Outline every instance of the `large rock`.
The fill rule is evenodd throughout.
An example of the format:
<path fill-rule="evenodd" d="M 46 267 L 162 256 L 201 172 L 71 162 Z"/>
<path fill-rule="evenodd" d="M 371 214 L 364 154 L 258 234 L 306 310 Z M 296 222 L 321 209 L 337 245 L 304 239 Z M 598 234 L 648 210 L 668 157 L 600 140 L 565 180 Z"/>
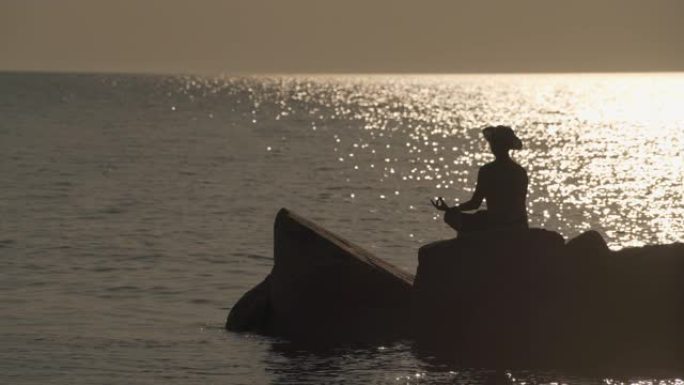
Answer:
<path fill-rule="evenodd" d="M 598 233 L 589 231 L 565 244 L 557 233 L 534 229 L 529 231 L 509 231 L 489 232 L 428 245 L 420 249 L 418 270 L 415 281 L 413 315 L 415 336 L 421 348 L 428 347 L 467 365 L 503 367 L 569 367 L 603 371 L 616 368 L 628 368 L 638 373 L 659 373 L 684 369 L 684 340 L 682 330 L 684 323 L 684 244 L 677 244 L 610 251 Z"/>
<path fill-rule="evenodd" d="M 623 375 L 627 369 L 638 375 L 682 375 L 684 369 L 684 244 L 659 245 L 611 251 L 599 233 L 589 231 L 567 242 L 557 233 L 539 229 L 489 231 L 434 243 L 420 248 L 418 272 L 415 278 L 309 221 L 283 209 L 276 215 L 273 270 L 265 280 L 243 296 L 231 310 L 225 326 L 231 330 L 256 332 L 284 337 L 296 342 L 323 344 L 346 342 L 376 343 L 390 338 L 413 337 L 418 353 L 427 350 L 430 356 L 456 360 L 460 365 L 496 368 L 578 368 L 606 373 L 616 369 Z"/>
<path fill-rule="evenodd" d="M 413 276 L 372 255 L 367 251 L 305 219 L 283 208 L 277 215 L 274 228 L 274 267 L 268 278 L 254 289 L 249 292 L 234 306 L 229 315 L 226 326 L 230 330 L 243 331 L 248 330 L 285 337 L 301 342 L 314 343 L 343 342 L 369 342 L 404 336 L 407 332 Z"/>
<path fill-rule="evenodd" d="M 606 253 L 594 259 L 582 259 L 573 254 L 568 256 L 573 263 L 567 273 L 566 285 L 577 288 L 572 291 L 568 301 L 566 319 L 569 328 L 577 338 L 568 341 L 569 350 L 586 359 L 585 366 L 597 366 L 630 368 L 638 372 L 654 372 L 676 370 L 677 375 L 684 374 L 684 244 L 673 244 L 632 248 Z"/>
<path fill-rule="evenodd" d="M 428 245 L 419 249 L 419 264 L 414 287 L 414 304 L 413 309 L 414 335 L 421 344 L 436 348 L 457 357 L 462 364 L 471 365 L 515 366 L 529 361 L 530 352 L 546 349 L 546 341 L 555 336 L 548 326 L 562 287 L 559 283 L 553 262 L 564 247 L 564 238 L 556 233 L 539 229 L 529 230 L 520 229 L 484 232 Z"/>

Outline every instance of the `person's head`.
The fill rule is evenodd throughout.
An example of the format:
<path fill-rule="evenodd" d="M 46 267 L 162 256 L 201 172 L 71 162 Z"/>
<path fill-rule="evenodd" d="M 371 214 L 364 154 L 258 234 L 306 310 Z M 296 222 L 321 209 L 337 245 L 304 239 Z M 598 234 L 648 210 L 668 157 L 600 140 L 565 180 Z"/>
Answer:
<path fill-rule="evenodd" d="M 490 126 L 483 129 L 483 134 L 490 146 L 491 151 L 496 157 L 507 156 L 509 150 L 517 150 L 522 149 L 522 143 L 509 126 L 498 125 L 500 126 Z"/>

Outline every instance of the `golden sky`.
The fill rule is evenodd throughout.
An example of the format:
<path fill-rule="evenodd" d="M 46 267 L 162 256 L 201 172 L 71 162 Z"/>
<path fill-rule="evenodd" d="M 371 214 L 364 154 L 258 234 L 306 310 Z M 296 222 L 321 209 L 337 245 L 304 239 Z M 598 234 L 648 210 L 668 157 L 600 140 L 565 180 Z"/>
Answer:
<path fill-rule="evenodd" d="M 684 0 L 503 0 L 499 1 L 365 0 L 244 0 L 224 1 L 138 0 L 0 0 L 0 70 L 179 72 L 296 72 L 356 73 L 361 72 L 541 72 L 684 71 Z"/>

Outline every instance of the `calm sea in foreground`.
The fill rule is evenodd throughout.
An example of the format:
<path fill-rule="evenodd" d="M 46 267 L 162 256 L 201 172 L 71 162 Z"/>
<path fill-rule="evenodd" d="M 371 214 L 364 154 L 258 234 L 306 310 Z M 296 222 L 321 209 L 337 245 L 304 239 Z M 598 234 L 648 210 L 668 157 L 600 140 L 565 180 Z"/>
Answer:
<path fill-rule="evenodd" d="M 613 248 L 684 240 L 684 74 L 564 75 L 213 77 L 0 73 L 0 384 L 223 384 L 284 383 L 476 384 L 485 381 L 490 371 L 429 362 L 414 355 L 408 342 L 360 349 L 342 348 L 329 352 L 310 352 L 275 339 L 227 332 L 222 328 L 229 309 L 243 293 L 265 278 L 272 265 L 272 225 L 276 210 L 285 206 L 362 246 L 407 271 L 416 272 L 418 246 L 453 235 L 430 207 L 428 198 L 440 195 L 451 201 L 466 200 L 472 193 L 478 165 L 491 159 L 479 130 L 487 124 L 511 124 L 526 145 L 513 156 L 528 169 L 531 180 L 528 205 L 532 225 L 557 230 L 568 239 L 590 228 L 599 230 Z M 654 381 L 648 378 L 590 378 L 573 374 L 528 370 L 507 373 L 517 383 L 609 384 Z M 684 384 L 672 377 L 666 382 Z"/>

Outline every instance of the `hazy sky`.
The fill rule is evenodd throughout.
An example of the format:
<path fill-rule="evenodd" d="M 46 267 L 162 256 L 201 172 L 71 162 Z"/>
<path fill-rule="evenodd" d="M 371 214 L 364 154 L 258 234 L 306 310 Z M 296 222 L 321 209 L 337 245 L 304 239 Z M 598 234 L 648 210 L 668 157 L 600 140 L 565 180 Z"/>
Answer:
<path fill-rule="evenodd" d="M 623 71 L 684 70 L 684 0 L 530 0 L 474 1 L 296 0 L 191 1 L 171 0 L 0 0 L 0 70 L 139 71 L 152 72 L 524 72 Z"/>

